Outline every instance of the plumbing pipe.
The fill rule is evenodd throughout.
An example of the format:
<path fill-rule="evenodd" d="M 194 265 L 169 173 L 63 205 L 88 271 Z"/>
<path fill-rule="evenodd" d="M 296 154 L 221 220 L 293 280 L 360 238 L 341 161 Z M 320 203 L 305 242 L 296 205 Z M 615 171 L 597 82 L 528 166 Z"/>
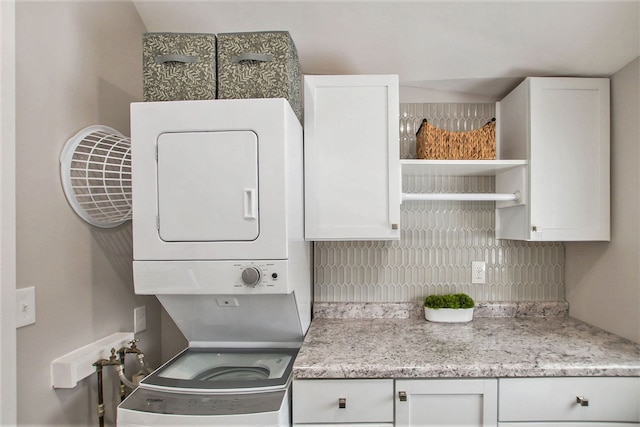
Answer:
<path fill-rule="evenodd" d="M 105 359 L 100 359 L 93 364 L 96 368 L 97 377 L 98 383 L 98 402 L 97 409 L 99 424 L 100 427 L 104 427 L 104 418 L 105 412 L 103 392 L 103 364 L 108 361 Z"/>
<path fill-rule="evenodd" d="M 98 402 L 97 409 L 99 424 L 100 427 L 104 427 L 105 410 L 103 390 L 103 368 L 106 366 L 115 366 L 120 380 L 120 395 L 122 401 L 126 396 L 125 386 L 134 389 L 138 387 L 128 380 L 124 374 L 124 357 L 127 349 L 123 348 L 118 351 L 120 357 L 116 357 L 116 349 L 112 347 L 110 359 L 100 359 L 93 363 L 96 368 L 98 383 Z M 134 352 L 138 353 L 138 363 L 141 363 L 144 367 L 144 363 L 140 356 L 143 356 L 141 352 L 135 348 L 135 343 L 133 343 Z"/>
<path fill-rule="evenodd" d="M 121 348 L 118 352 L 120 362 L 120 366 L 122 371 L 122 375 L 126 377 L 124 373 L 125 369 L 125 353 L 124 348 Z M 121 403 L 126 397 L 126 390 L 124 382 L 120 378 L 120 383 L 119 388 Z"/>
<path fill-rule="evenodd" d="M 124 374 L 124 369 L 122 365 L 117 365 L 116 368 L 119 378 L 122 384 L 134 390 L 137 386 L 127 379 Z"/>
<path fill-rule="evenodd" d="M 144 352 L 143 354 L 142 352 L 137 355 L 138 361 L 142 371 L 143 371 L 145 375 L 152 373 L 152 369 L 151 369 L 147 366 L 145 361 L 144 358 Z"/>
<path fill-rule="evenodd" d="M 118 368 L 118 374 L 122 385 L 121 392 L 121 397 L 124 393 L 124 386 L 134 389 L 136 388 L 140 380 L 153 371 L 147 367 L 144 361 L 144 353 L 138 348 L 136 344 L 140 339 L 135 339 L 129 342 L 129 347 L 123 347 L 118 351 L 121 359 L 121 368 Z M 127 353 L 135 353 L 137 362 L 139 366 L 139 370 L 138 373 L 133 375 L 131 382 L 126 378 L 124 364 L 124 358 Z"/>

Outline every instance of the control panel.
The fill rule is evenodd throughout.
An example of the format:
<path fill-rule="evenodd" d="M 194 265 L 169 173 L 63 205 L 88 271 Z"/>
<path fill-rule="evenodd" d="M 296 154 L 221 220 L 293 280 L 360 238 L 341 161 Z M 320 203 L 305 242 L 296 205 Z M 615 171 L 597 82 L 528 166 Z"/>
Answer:
<path fill-rule="evenodd" d="M 278 280 L 282 275 L 282 266 L 278 266 L 273 262 L 262 263 L 250 262 L 252 263 L 242 264 L 240 263 L 235 265 L 240 271 L 240 278 L 242 285 L 252 288 L 259 287 L 273 287 L 277 285 Z"/>
<path fill-rule="evenodd" d="M 291 293 L 288 281 L 289 265 L 287 260 L 238 260 L 234 261 L 217 261 L 213 262 L 193 261 L 133 261 L 136 280 L 134 284 L 136 292 L 142 294 L 260 294 Z"/>

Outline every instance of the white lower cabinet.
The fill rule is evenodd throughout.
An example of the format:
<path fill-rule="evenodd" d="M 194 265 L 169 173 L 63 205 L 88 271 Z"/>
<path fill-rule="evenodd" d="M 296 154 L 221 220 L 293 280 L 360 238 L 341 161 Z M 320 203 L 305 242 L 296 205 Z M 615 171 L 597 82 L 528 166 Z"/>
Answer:
<path fill-rule="evenodd" d="M 515 378 L 499 380 L 499 427 L 515 427 L 546 426 L 550 427 L 579 426 L 597 427 L 614 425 L 621 426 L 620 422 L 638 426 L 640 422 L 640 377 L 609 377 L 583 378 Z"/>
<path fill-rule="evenodd" d="M 360 379 L 320 380 L 293 380 L 293 424 L 308 427 L 321 424 L 326 427 L 333 425 L 347 426 L 356 424 L 360 427 L 369 426 L 392 426 L 394 417 L 393 408 L 393 379 Z"/>
<path fill-rule="evenodd" d="M 436 427 L 453 426 L 477 427 L 497 426 L 497 379 L 425 379 L 423 380 L 396 380 L 396 426 L 430 426 Z"/>
<path fill-rule="evenodd" d="M 626 427 L 637 426 L 639 423 L 629 423 L 587 422 L 514 422 L 499 422 L 497 427 Z"/>
<path fill-rule="evenodd" d="M 555 378 L 449 379 L 383 379 L 293 380 L 293 425 L 308 427 L 318 426 L 399 427 L 444 427 L 448 426 L 467 427 L 619 427 L 640 425 L 640 377 L 559 377 Z"/>

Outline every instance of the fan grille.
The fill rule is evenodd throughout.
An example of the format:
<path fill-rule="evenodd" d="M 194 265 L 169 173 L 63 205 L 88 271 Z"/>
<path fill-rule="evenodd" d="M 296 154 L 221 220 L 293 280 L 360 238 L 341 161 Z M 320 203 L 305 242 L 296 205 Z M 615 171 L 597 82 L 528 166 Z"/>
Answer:
<path fill-rule="evenodd" d="M 61 174 L 66 197 L 71 206 L 79 216 L 92 225 L 104 228 L 115 227 L 131 219 L 132 208 L 131 197 L 131 140 L 112 128 L 96 125 L 84 129 L 66 142 L 61 158 Z"/>

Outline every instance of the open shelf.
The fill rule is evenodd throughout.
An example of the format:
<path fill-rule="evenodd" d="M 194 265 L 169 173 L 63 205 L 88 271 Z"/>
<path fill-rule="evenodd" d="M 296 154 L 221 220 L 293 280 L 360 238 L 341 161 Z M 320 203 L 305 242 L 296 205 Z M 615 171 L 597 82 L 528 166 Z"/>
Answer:
<path fill-rule="evenodd" d="M 494 176 L 500 173 L 516 168 L 526 166 L 527 160 L 428 160 L 404 159 L 400 161 L 403 176 Z"/>
<path fill-rule="evenodd" d="M 400 160 L 403 176 L 495 176 L 504 173 L 512 174 L 513 180 L 513 185 L 509 185 L 508 193 L 402 193 L 402 201 L 444 201 L 448 200 L 469 201 L 493 201 L 517 205 L 525 203 L 524 184 L 524 169 L 527 164 L 527 160 L 421 160 L 408 159 Z"/>

